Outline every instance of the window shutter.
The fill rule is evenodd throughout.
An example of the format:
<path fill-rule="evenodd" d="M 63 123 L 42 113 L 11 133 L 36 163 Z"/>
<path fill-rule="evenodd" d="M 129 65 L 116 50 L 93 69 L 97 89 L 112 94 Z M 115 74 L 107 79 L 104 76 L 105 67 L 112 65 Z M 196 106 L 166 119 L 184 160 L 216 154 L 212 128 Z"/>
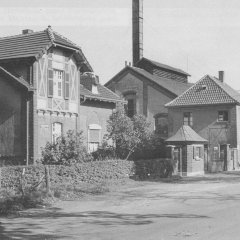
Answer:
<path fill-rule="evenodd" d="M 52 62 L 50 59 L 48 62 L 48 97 L 53 97 L 53 75 Z"/>
<path fill-rule="evenodd" d="M 65 99 L 69 99 L 70 84 L 69 73 L 65 73 L 65 82 L 64 91 L 65 91 L 64 95 Z"/>

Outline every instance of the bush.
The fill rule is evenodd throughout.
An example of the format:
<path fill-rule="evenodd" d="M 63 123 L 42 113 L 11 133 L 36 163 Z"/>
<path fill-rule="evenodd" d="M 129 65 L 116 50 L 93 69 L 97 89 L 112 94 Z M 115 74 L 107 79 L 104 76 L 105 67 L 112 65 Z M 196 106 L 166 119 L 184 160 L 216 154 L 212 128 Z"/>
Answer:
<path fill-rule="evenodd" d="M 164 159 L 154 159 L 150 160 L 136 160 L 135 163 L 135 174 L 138 178 L 143 180 L 146 179 L 153 179 L 164 178 L 172 176 L 173 170 L 172 164 L 170 160 Z"/>
<path fill-rule="evenodd" d="M 91 161 L 92 159 L 91 155 L 89 154 L 88 153 L 86 148 L 83 143 L 82 131 L 80 132 L 75 132 L 71 130 L 70 129 L 64 137 L 64 135 L 59 137 L 56 141 L 56 143 L 52 143 L 48 142 L 44 148 L 42 150 L 42 158 L 43 156 L 42 162 L 43 164 L 56 165 L 71 165 L 76 163 L 83 162 Z"/>
<path fill-rule="evenodd" d="M 96 150 L 98 151 L 93 152 L 92 155 L 94 160 L 107 160 L 116 159 L 117 157 L 116 153 L 116 149 L 112 146 L 104 144 L 103 143 L 102 147 L 100 147 Z"/>
<path fill-rule="evenodd" d="M 141 148 L 139 148 L 132 154 L 131 159 L 135 160 L 146 159 L 167 158 L 167 151 L 166 146 L 163 139 L 157 134 L 156 133 L 152 133 L 148 141 L 145 142 L 145 144 L 143 144 Z"/>

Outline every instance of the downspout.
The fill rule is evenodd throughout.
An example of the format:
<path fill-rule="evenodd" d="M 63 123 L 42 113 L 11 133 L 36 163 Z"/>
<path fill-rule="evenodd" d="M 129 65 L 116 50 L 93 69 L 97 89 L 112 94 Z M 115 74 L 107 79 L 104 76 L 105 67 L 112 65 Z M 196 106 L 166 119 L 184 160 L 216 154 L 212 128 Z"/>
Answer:
<path fill-rule="evenodd" d="M 26 164 L 28 167 L 29 163 L 29 97 L 27 92 L 26 105 Z"/>

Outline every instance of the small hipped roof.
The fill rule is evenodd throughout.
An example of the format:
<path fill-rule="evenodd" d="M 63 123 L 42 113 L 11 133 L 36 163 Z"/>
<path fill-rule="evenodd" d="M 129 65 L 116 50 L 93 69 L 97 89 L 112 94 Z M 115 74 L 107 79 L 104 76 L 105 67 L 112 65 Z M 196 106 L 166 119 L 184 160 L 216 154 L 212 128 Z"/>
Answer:
<path fill-rule="evenodd" d="M 171 137 L 166 140 L 165 141 L 165 142 L 174 144 L 175 143 L 204 143 L 208 142 L 208 141 L 197 134 L 191 127 L 187 125 L 183 125 L 176 133 L 175 135 Z"/>

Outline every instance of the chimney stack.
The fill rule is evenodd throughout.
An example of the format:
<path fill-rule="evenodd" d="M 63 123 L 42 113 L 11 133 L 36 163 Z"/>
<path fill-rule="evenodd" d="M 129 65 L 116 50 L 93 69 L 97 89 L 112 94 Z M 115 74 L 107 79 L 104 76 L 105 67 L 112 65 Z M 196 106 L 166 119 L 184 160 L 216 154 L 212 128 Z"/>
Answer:
<path fill-rule="evenodd" d="M 29 29 L 24 29 L 23 31 L 22 29 L 22 34 L 26 34 L 33 33 L 33 30 Z"/>
<path fill-rule="evenodd" d="M 132 41 L 133 47 L 132 45 L 133 57 L 133 66 L 136 66 L 137 62 L 143 57 L 143 0 L 132 0 Z"/>
<path fill-rule="evenodd" d="M 224 81 L 224 71 L 219 71 L 219 81 L 223 83 Z"/>

